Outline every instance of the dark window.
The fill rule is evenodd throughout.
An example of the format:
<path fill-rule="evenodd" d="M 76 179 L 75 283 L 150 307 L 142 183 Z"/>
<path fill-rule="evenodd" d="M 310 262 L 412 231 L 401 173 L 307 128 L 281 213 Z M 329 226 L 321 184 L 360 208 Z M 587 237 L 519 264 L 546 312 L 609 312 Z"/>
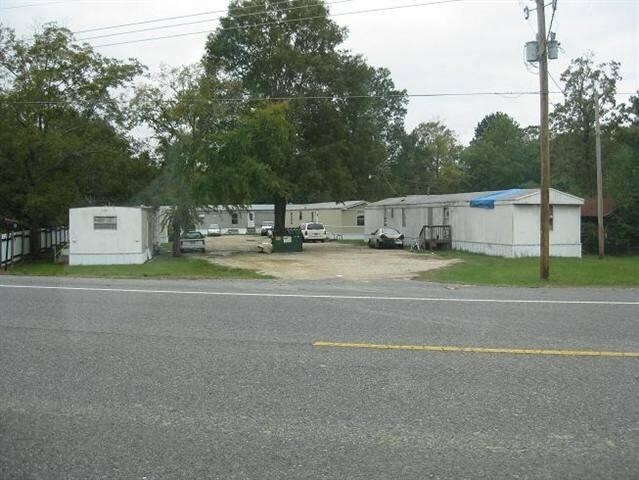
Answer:
<path fill-rule="evenodd" d="M 309 223 L 306 227 L 307 230 L 320 230 L 324 229 L 324 226 L 322 224 L 318 223 Z"/>
<path fill-rule="evenodd" d="M 553 230 L 554 224 L 554 209 L 552 205 L 550 205 L 549 208 L 549 226 L 550 230 Z"/>
<path fill-rule="evenodd" d="M 405 209 L 403 208 L 401 209 L 402 221 L 402 227 L 406 227 L 406 218 Z"/>
<path fill-rule="evenodd" d="M 94 216 L 94 230 L 117 230 L 117 216 Z"/>
<path fill-rule="evenodd" d="M 394 208 L 391 208 L 391 218 L 394 218 Z"/>
<path fill-rule="evenodd" d="M 302 220 L 303 218 L 303 213 L 300 209 L 299 214 L 299 220 Z"/>
<path fill-rule="evenodd" d="M 356 223 L 358 226 L 362 226 L 365 225 L 365 215 L 361 214 L 358 214 L 357 217 Z"/>
<path fill-rule="evenodd" d="M 200 239 L 204 238 L 203 234 L 199 232 L 188 232 L 184 234 L 184 238 L 187 239 L 191 240 L 196 239 Z"/>
<path fill-rule="evenodd" d="M 231 222 L 233 225 L 237 225 L 238 223 L 238 213 L 232 213 L 231 216 Z"/>
<path fill-rule="evenodd" d="M 254 220 L 254 216 L 253 212 L 249 212 L 249 220 L 252 221 Z"/>

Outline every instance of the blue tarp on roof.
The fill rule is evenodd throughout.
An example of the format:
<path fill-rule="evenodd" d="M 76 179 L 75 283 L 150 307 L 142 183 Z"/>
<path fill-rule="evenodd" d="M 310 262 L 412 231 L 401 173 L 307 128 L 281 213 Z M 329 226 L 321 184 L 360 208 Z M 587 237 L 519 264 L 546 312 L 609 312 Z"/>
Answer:
<path fill-rule="evenodd" d="M 518 193 L 522 191 L 522 189 L 510 189 L 496 192 L 491 194 L 475 198 L 470 201 L 470 207 L 490 209 L 494 209 L 495 201 L 503 198 L 511 196 Z"/>

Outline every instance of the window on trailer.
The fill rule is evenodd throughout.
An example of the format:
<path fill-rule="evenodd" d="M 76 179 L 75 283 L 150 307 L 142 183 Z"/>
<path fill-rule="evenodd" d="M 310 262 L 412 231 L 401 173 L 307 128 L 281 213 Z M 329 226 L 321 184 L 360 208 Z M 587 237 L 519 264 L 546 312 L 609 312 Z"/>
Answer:
<path fill-rule="evenodd" d="M 233 225 L 237 225 L 238 223 L 238 213 L 235 212 L 231 214 L 231 222 Z"/>
<path fill-rule="evenodd" d="M 117 230 L 117 216 L 94 216 L 94 230 Z"/>

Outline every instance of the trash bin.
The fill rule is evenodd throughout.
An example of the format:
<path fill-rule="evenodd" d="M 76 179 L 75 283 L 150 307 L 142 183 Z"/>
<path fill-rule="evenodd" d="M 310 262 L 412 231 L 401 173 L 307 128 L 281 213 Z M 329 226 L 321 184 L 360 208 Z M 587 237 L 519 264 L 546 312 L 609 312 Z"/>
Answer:
<path fill-rule="evenodd" d="M 284 235 L 273 235 L 272 240 L 273 252 L 301 252 L 303 249 L 303 236 L 301 230 L 298 228 L 286 228 Z"/>

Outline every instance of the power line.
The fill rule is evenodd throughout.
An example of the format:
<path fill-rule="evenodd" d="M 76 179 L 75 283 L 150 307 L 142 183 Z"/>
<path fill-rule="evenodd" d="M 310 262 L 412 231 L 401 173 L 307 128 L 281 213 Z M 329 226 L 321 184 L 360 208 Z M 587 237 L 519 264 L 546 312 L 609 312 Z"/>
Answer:
<path fill-rule="evenodd" d="M 359 99 L 407 98 L 430 98 L 453 97 L 496 96 L 512 96 L 508 99 L 514 99 L 526 95 L 538 95 L 539 91 L 482 91 L 478 92 L 448 92 L 403 94 L 403 93 L 380 95 L 331 95 L 297 96 L 233 97 L 213 97 L 209 99 L 190 99 L 187 103 L 241 102 L 262 101 L 281 101 L 304 100 L 336 100 Z M 6 100 L 0 99 L 0 103 L 16 105 L 68 105 L 71 101 L 21 100 Z M 634 95 L 634 92 L 618 92 L 617 95 Z M 564 92 L 558 91 L 551 91 L 550 94 L 561 94 Z"/>
<path fill-rule="evenodd" d="M 539 95 L 539 91 L 485 91 L 481 92 L 453 92 L 405 94 L 399 93 L 395 94 L 377 95 L 335 95 L 299 96 L 229 97 L 213 97 L 209 99 L 190 99 L 187 103 L 239 102 L 264 101 L 320 100 L 372 99 L 391 98 L 428 98 L 451 97 L 494 96 L 501 96 L 507 99 L 516 99 L 522 96 L 533 95 Z M 0 99 L 0 103 L 23 105 L 21 104 L 48 105 L 65 105 L 71 103 L 70 101 L 22 100 L 15 100 Z M 631 96 L 636 94 L 636 92 L 614 92 L 618 96 Z M 565 95 L 565 92 L 561 91 L 549 91 L 548 94 L 559 95 Z"/>
<path fill-rule="evenodd" d="M 566 96 L 566 94 L 564 90 L 557 81 L 554 77 L 550 72 L 549 70 L 549 75 L 552 81 L 557 88 L 559 88 L 559 89 L 564 96 Z"/>
<path fill-rule="evenodd" d="M 164 29 L 210 22 L 223 17 L 214 17 L 207 19 L 180 23 L 139 29 L 98 35 L 77 39 L 81 41 L 110 37 Z M 331 2 L 324 2 L 308 3 L 303 5 L 299 5 L 288 8 L 278 9 L 278 12 L 285 12 L 305 8 L 354 2 L 355 0 L 338 0 Z M 235 15 L 235 18 L 241 18 L 261 15 L 269 12 L 265 10 Z M 157 22 L 161 20 L 150 20 L 142 23 L 148 23 Z M 114 26 L 110 27 L 103 27 L 103 29 L 108 29 L 117 28 L 120 26 Z M 289 2 L 287 0 L 270 5 L 275 5 Z M 189 15 L 191 16 L 200 15 L 204 15 L 204 13 Z"/>
<path fill-rule="evenodd" d="M 16 5 L 5 7 L 0 7 L 0 10 L 8 10 L 24 8 L 51 5 L 66 3 L 70 1 L 83 1 L 81 0 L 57 0 L 45 2 L 35 3 Z"/>
<path fill-rule="evenodd" d="M 551 32 L 552 32 L 552 28 L 557 8 L 557 1 L 559 0 L 552 0 L 552 5 L 553 9 L 547 35 L 548 35 L 547 42 L 550 38 Z"/>
<path fill-rule="evenodd" d="M 227 13 L 227 9 L 219 10 L 207 11 L 189 14 L 166 17 L 120 24 L 75 31 L 74 34 L 80 34 L 113 29 L 135 26 L 168 21 L 222 13 L 222 14 Z M 228 13 L 235 12 L 241 12 L 245 10 L 254 10 L 263 7 L 263 5 L 252 5 L 254 6 L 237 7 L 228 9 Z M 342 1 L 328 2 L 324 3 L 328 5 L 336 3 L 344 3 L 358 1 L 356 0 L 340 0 Z M 282 4 L 288 4 L 290 0 L 283 0 L 281 1 L 272 3 L 271 6 L 276 6 Z M 255 12 L 252 14 L 257 14 L 267 11 L 262 9 L 260 12 Z M 247 13 L 246 15 L 251 15 L 251 13 Z M 221 18 L 219 16 L 213 19 Z M 299 6 L 295 8 L 303 8 Z M 237 15 L 241 17 L 245 15 Z"/>
<path fill-rule="evenodd" d="M 329 16 L 334 17 L 394 10 L 426 6 L 461 2 L 466 0 L 439 0 L 435 1 L 413 4 L 408 4 L 395 6 L 361 10 L 332 14 Z M 199 31 L 152 37 L 126 41 L 103 44 L 95 45 L 95 48 L 145 42 L 150 41 L 173 38 L 177 38 L 194 35 L 198 35 L 211 33 L 211 30 L 203 30 Z M 223 28 L 220 30 L 238 30 L 280 24 L 285 24 L 323 18 L 325 18 L 324 14 L 299 18 L 269 22 L 265 22 L 242 26 Z"/>

